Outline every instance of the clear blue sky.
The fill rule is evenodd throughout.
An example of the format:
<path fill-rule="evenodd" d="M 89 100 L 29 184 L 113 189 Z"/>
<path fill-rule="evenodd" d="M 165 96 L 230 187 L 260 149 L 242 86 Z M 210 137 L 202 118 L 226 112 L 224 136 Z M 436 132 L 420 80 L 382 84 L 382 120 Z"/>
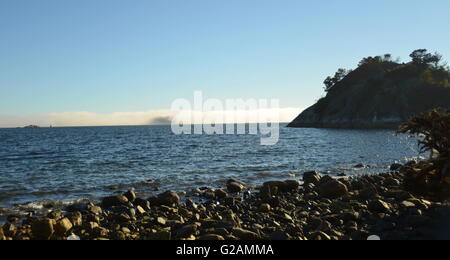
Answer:
<path fill-rule="evenodd" d="M 441 52 L 446 60 L 450 60 L 450 31 L 449 22 L 450 0 L 417 1 L 413 0 L 382 0 L 372 1 L 350 0 L 311 1 L 291 0 L 93 0 L 0 0 L 0 115 L 18 115 L 86 111 L 98 113 L 145 111 L 156 109 L 168 109 L 175 98 L 191 98 L 194 90 L 203 90 L 208 97 L 227 98 L 279 98 L 283 107 L 307 107 L 323 94 L 322 83 L 325 77 L 334 73 L 338 67 L 354 68 L 360 59 L 366 56 L 389 53 L 407 60 L 410 52 L 418 47 Z"/>

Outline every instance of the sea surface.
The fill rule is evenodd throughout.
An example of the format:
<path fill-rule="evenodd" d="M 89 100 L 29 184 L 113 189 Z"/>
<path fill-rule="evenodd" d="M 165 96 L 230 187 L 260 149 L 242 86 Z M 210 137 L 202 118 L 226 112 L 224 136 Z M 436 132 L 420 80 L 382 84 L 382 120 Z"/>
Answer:
<path fill-rule="evenodd" d="M 406 136 L 398 136 L 392 130 L 365 130 L 296 129 L 281 127 L 279 144 L 272 146 L 260 146 L 260 135 L 173 135 L 169 126 L 128 126 L 126 127 L 88 127 L 66 128 L 14 129 L 0 129 L 0 207 L 5 208 L 49 201 L 58 201 L 67 202 L 86 198 L 94 200 L 113 193 L 134 188 L 144 196 L 149 196 L 166 190 L 185 191 L 202 187 L 223 187 L 228 178 L 236 178 L 248 183 L 257 185 L 269 180 L 278 179 L 301 179 L 303 171 L 316 170 L 333 175 L 344 173 L 349 175 L 387 171 L 391 163 L 408 161 L 419 156 L 417 141 Z M 365 164 L 366 168 L 354 168 L 359 164 Z"/>

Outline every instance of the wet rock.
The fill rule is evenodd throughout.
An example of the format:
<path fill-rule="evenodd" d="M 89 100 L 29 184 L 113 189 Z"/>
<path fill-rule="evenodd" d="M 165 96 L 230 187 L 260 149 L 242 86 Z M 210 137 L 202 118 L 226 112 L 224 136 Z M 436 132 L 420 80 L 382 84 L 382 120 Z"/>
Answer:
<path fill-rule="evenodd" d="M 391 165 L 390 168 L 391 171 L 398 171 L 404 166 L 401 164 L 395 163 Z"/>
<path fill-rule="evenodd" d="M 244 185 L 241 184 L 236 182 L 231 182 L 227 184 L 227 188 L 228 192 L 233 193 L 238 193 L 243 191 L 244 189 Z"/>
<path fill-rule="evenodd" d="M 287 192 L 292 192 L 298 190 L 299 186 L 300 186 L 300 182 L 295 180 L 289 180 L 285 181 L 285 187 Z"/>
<path fill-rule="evenodd" d="M 133 203 L 137 197 L 135 192 L 132 188 L 132 190 L 130 190 L 124 193 L 123 196 L 125 196 L 128 200 L 128 201 Z"/>
<path fill-rule="evenodd" d="M 357 169 L 365 168 L 367 167 L 363 164 L 361 163 L 356 165 L 353 167 Z"/>
<path fill-rule="evenodd" d="M 204 241 L 222 241 L 226 239 L 223 236 L 215 234 L 206 234 L 208 235 L 204 235 L 199 238 L 199 240 Z"/>
<path fill-rule="evenodd" d="M 117 206 L 126 205 L 129 203 L 128 198 L 124 196 L 109 196 L 111 197 L 107 197 L 103 198 L 102 202 L 102 206 L 106 208 L 109 208 Z"/>
<path fill-rule="evenodd" d="M 317 185 L 319 182 L 321 178 L 320 174 L 318 172 L 312 171 L 310 172 L 305 172 L 303 175 L 303 180 L 305 185 L 308 184 L 313 183 L 311 184 Z"/>
<path fill-rule="evenodd" d="M 289 192 L 297 190 L 299 186 L 299 182 L 290 180 L 288 181 L 270 181 L 263 184 L 263 186 L 260 191 L 262 196 L 268 198 L 275 196 L 280 193 Z"/>
<path fill-rule="evenodd" d="M 35 239 L 42 240 L 46 240 L 50 238 L 53 235 L 54 231 L 54 226 L 56 223 L 56 221 L 52 219 L 48 218 L 43 218 L 41 219 L 37 219 L 33 221 L 31 226 L 32 232 L 32 234 Z"/>
<path fill-rule="evenodd" d="M 261 237 L 257 234 L 251 231 L 240 228 L 233 228 L 231 232 L 232 232 L 233 235 L 241 240 L 259 240 L 260 238 Z"/>
<path fill-rule="evenodd" d="M 65 210 L 68 212 L 81 212 L 87 209 L 88 203 L 73 203 L 75 204 L 68 205 Z"/>
<path fill-rule="evenodd" d="M 391 211 L 391 207 L 388 203 L 381 200 L 372 200 L 368 205 L 368 209 L 371 211 L 378 213 L 386 213 Z"/>
<path fill-rule="evenodd" d="M 175 192 L 169 191 L 166 192 L 159 195 L 155 198 L 151 198 L 149 199 L 150 203 L 156 205 L 160 205 L 169 206 L 178 205 L 180 200 L 180 196 Z"/>
<path fill-rule="evenodd" d="M 226 191 L 225 193 L 225 191 L 221 189 L 217 189 L 214 193 L 214 197 L 220 200 L 221 199 L 225 199 L 228 195 Z"/>
<path fill-rule="evenodd" d="M 63 235 L 65 234 L 73 228 L 73 226 L 71 222 L 68 218 L 64 218 L 60 220 L 55 224 L 54 229 L 56 235 Z"/>
<path fill-rule="evenodd" d="M 348 189 L 346 185 L 341 182 L 333 179 L 329 181 L 320 185 L 318 189 L 320 196 L 327 198 L 333 199 L 348 195 Z"/>

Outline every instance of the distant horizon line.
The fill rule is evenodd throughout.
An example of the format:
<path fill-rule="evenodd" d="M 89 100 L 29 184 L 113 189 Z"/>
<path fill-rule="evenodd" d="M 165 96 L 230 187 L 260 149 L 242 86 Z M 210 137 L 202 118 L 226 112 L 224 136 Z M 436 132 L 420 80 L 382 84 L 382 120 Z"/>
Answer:
<path fill-rule="evenodd" d="M 0 129 L 39 129 L 58 128 L 84 128 L 105 127 L 138 127 L 143 126 L 141 127 L 150 126 L 171 126 L 171 124 L 150 124 L 146 125 L 142 124 L 144 125 L 94 125 L 72 126 L 46 126 L 32 125 L 13 127 L 0 127 Z M 260 122 L 256 123 L 223 123 L 223 125 L 252 125 L 276 123 L 281 124 L 288 124 L 291 122 Z M 26 128 L 29 126 L 36 126 L 36 128 Z M 191 124 L 193 126 L 200 125 L 202 124 Z"/>

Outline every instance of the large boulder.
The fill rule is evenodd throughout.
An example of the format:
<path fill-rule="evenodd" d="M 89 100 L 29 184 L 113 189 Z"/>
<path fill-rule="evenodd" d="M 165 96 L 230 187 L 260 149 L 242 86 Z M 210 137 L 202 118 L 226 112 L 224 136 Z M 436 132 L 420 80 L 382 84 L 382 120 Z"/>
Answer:
<path fill-rule="evenodd" d="M 43 218 L 41 219 L 37 219 L 33 221 L 31 226 L 32 234 L 35 239 L 42 240 L 47 240 L 53 235 L 54 231 L 54 225 L 56 225 L 56 221 L 52 219 L 48 218 Z"/>
<path fill-rule="evenodd" d="M 150 204 L 159 206 L 163 205 L 165 206 L 169 206 L 178 205 L 180 201 L 180 197 L 176 192 L 168 191 L 161 194 L 156 197 L 152 197 L 147 200 L 150 201 Z"/>
<path fill-rule="evenodd" d="M 64 218 L 60 220 L 54 225 L 55 234 L 60 236 L 64 235 L 68 232 L 73 228 L 73 224 L 71 222 L 68 218 Z"/>
<path fill-rule="evenodd" d="M 244 186 L 243 184 L 236 182 L 230 182 L 228 183 L 227 184 L 227 188 L 228 192 L 233 193 L 238 193 L 243 191 L 245 187 Z"/>
<path fill-rule="evenodd" d="M 317 185 L 319 182 L 321 178 L 320 174 L 318 172 L 314 171 L 309 171 L 311 172 L 305 172 L 303 175 L 303 180 L 305 185 L 308 184 L 313 183 L 311 184 Z"/>
<path fill-rule="evenodd" d="M 126 205 L 129 201 L 127 197 L 123 196 L 109 196 L 111 197 L 107 197 L 103 198 L 102 202 L 102 206 L 105 208 L 109 208 L 117 206 Z"/>
<path fill-rule="evenodd" d="M 322 184 L 318 187 L 319 195 L 325 198 L 334 199 L 348 195 L 348 189 L 346 185 L 341 182 L 333 179 L 329 181 Z"/>
<path fill-rule="evenodd" d="M 390 211 L 391 210 L 391 206 L 387 203 L 381 200 L 374 200 L 369 203 L 368 208 L 371 211 L 377 213 L 386 213 Z"/>

